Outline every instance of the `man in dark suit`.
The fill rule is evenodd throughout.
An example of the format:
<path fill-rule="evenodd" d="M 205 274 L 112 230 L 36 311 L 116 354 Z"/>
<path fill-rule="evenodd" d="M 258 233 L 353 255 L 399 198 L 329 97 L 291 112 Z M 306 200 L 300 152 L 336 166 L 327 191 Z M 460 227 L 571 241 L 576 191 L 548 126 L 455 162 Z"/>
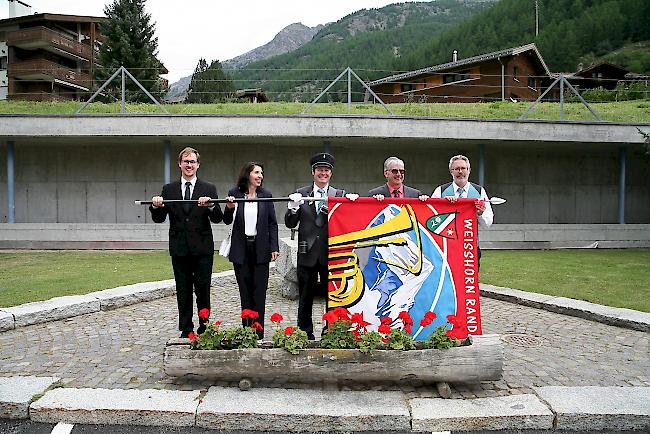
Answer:
<path fill-rule="evenodd" d="M 388 157 L 384 163 L 384 175 L 387 181 L 386 183 L 369 191 L 367 196 L 382 200 L 386 197 L 399 198 L 418 198 L 423 194 L 417 189 L 404 185 L 405 171 L 405 166 L 403 161 L 396 157 Z"/>
<path fill-rule="evenodd" d="M 327 293 L 326 289 L 328 278 L 328 234 L 327 221 L 328 203 L 324 201 L 305 202 L 301 197 L 316 197 L 335 196 L 340 197 L 345 195 L 345 190 L 337 189 L 329 185 L 334 163 L 334 157 L 327 153 L 318 153 L 311 158 L 310 162 L 312 170 L 313 184 L 301 188 L 288 197 L 292 199 L 288 204 L 288 209 L 285 215 L 285 225 L 289 228 L 294 228 L 299 224 L 297 271 L 299 291 L 298 320 L 298 327 L 307 333 L 310 340 L 315 340 L 313 328 L 312 313 L 313 300 L 316 293 Z"/>
<path fill-rule="evenodd" d="M 182 175 L 180 180 L 164 185 L 160 196 L 153 197 L 150 211 L 154 222 L 162 224 L 169 215 L 169 248 L 176 284 L 176 290 L 181 338 L 188 337 L 190 332 L 194 332 L 193 313 L 193 290 L 196 295 L 197 312 L 203 309 L 210 309 L 210 288 L 214 249 L 213 235 L 210 223 L 219 223 L 223 217 L 221 209 L 218 205 L 208 202 L 212 198 L 218 198 L 216 186 L 197 178 L 196 173 L 200 165 L 200 155 L 195 149 L 188 147 L 179 152 L 178 163 Z M 176 199 L 198 199 L 198 204 L 166 204 L 162 201 Z M 207 319 L 201 319 L 197 332 L 201 334 L 206 328 Z"/>

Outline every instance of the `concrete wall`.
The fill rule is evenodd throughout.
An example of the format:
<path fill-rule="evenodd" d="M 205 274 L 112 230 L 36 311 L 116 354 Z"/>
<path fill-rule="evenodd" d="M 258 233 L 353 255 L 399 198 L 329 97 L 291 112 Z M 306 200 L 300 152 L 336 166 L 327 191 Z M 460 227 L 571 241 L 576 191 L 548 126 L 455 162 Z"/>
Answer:
<path fill-rule="evenodd" d="M 95 144 L 89 139 L 85 145 L 50 144 L 46 145 L 15 144 L 15 172 L 16 222 L 24 223 L 150 223 L 147 207 L 132 204 L 135 199 L 148 199 L 159 193 L 163 182 L 163 143 L 159 143 L 107 144 Z M 600 146 L 588 151 L 575 145 L 542 147 L 499 147 L 485 144 L 485 186 L 490 194 L 506 198 L 508 203 L 495 208 L 495 223 L 617 223 L 618 179 L 618 150 Z M 339 142 L 331 147 L 337 160 L 332 185 L 362 194 L 383 182 L 382 163 L 387 156 L 396 154 L 406 161 L 406 182 L 428 194 L 439 184 L 451 180 L 447 168 L 449 156 L 464 152 L 473 162 L 471 180 L 478 182 L 478 145 L 461 146 L 417 143 L 395 146 L 388 140 L 379 141 L 373 146 Z M 311 182 L 308 158 L 323 147 L 303 146 L 298 139 L 289 144 L 248 144 L 219 143 L 218 138 L 213 142 L 196 145 L 202 155 L 199 176 L 216 184 L 221 197 L 233 186 L 236 174 L 244 161 L 253 160 L 265 163 L 265 184 L 276 195 L 286 195 L 298 187 Z M 650 223 L 650 159 L 639 151 L 628 153 L 626 200 L 626 223 Z M 6 144 L 0 144 L 0 222 L 7 222 L 7 181 Z M 180 177 L 175 156 L 183 145 L 173 144 L 172 149 L 172 178 Z M 283 216 L 284 204 L 278 204 L 278 216 Z"/>
<path fill-rule="evenodd" d="M 168 249 L 168 226 L 161 224 L 96 224 L 74 223 L 24 223 L 8 224 L 0 224 L 0 249 Z M 495 224 L 490 229 L 480 230 L 480 244 L 483 249 L 531 249 L 574 248 L 650 248 L 650 224 L 636 225 L 594 225 L 590 224 L 568 225 L 529 225 Z M 229 229 L 223 224 L 212 225 L 216 249 L 227 234 Z M 291 232 L 280 224 L 280 238 L 289 237 Z"/>

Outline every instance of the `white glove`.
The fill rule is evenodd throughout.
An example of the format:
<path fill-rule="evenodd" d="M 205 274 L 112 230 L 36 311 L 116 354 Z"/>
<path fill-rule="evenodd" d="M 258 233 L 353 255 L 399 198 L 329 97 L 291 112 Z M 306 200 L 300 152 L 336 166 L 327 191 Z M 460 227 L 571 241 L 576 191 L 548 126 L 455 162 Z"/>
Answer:
<path fill-rule="evenodd" d="M 287 205 L 289 210 L 293 212 L 297 211 L 299 208 L 304 202 L 304 201 L 301 194 L 296 192 L 297 193 L 293 193 L 288 196 L 290 200 Z"/>
<path fill-rule="evenodd" d="M 357 194 L 352 193 L 349 193 L 345 194 L 345 196 L 348 200 L 353 201 L 354 201 L 359 198 L 359 195 Z"/>

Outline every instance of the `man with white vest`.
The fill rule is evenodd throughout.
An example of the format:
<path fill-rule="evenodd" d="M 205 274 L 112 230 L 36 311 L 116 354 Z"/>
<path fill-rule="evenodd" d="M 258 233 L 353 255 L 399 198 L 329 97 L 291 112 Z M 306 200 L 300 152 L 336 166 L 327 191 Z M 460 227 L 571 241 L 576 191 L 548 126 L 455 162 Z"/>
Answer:
<path fill-rule="evenodd" d="M 475 183 L 469 182 L 469 177 L 471 170 L 470 161 L 465 155 L 454 155 L 449 162 L 449 170 L 452 177 L 452 182 L 438 186 L 432 193 L 432 198 L 446 198 L 454 203 L 458 198 L 472 198 L 477 199 L 475 203 L 477 214 L 478 226 L 487 228 L 492 225 L 494 215 L 485 188 Z M 479 265 L 481 253 L 479 248 Z"/>

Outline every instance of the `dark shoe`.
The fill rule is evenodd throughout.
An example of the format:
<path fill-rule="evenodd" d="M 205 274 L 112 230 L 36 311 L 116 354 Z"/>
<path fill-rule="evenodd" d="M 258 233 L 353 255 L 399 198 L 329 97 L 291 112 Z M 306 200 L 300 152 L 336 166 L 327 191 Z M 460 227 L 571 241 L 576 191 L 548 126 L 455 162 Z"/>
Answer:
<path fill-rule="evenodd" d="M 189 334 L 193 332 L 193 330 L 188 330 L 190 331 L 183 331 L 180 336 L 180 338 L 189 338 Z"/>
<path fill-rule="evenodd" d="M 199 335 L 203 334 L 206 330 L 206 325 L 205 323 L 201 323 L 197 330 L 197 334 Z"/>
<path fill-rule="evenodd" d="M 315 340 L 315 337 L 313 333 L 308 333 L 307 336 L 308 336 L 308 340 Z"/>

